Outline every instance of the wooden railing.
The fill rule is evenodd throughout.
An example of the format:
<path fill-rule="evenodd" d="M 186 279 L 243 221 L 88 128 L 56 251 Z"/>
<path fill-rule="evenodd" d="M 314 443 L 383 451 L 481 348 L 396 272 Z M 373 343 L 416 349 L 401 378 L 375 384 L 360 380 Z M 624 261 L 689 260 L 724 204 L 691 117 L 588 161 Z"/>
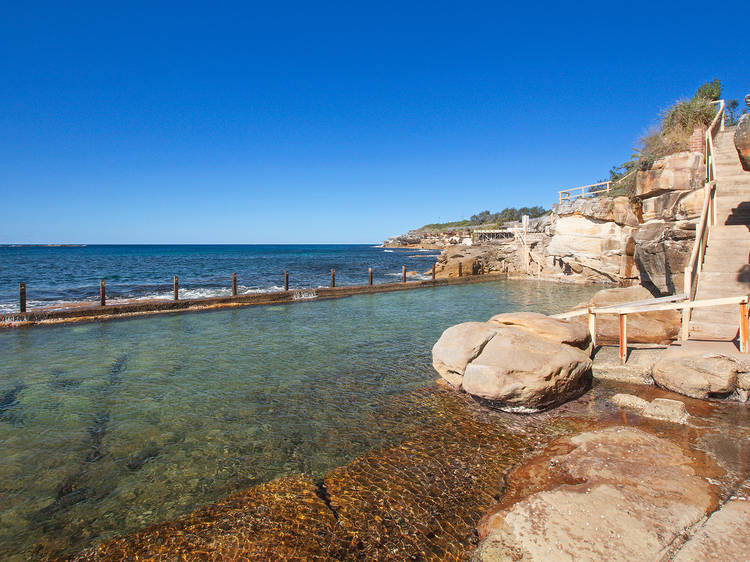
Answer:
<path fill-rule="evenodd" d="M 619 350 L 621 362 L 625 363 L 627 356 L 627 318 L 628 314 L 644 313 L 669 310 L 681 310 L 684 318 L 692 309 L 735 304 L 739 304 L 739 337 L 740 351 L 748 354 L 749 347 L 748 336 L 749 332 L 748 319 L 748 303 L 750 299 L 745 295 L 696 301 L 687 299 L 685 294 L 681 294 L 660 298 L 600 307 L 591 307 L 554 315 L 553 318 L 568 319 L 584 315 L 588 315 L 588 327 L 593 344 L 596 345 L 596 316 L 604 314 L 617 314 L 619 318 Z M 683 341 L 686 337 L 683 331 Z"/>
<path fill-rule="evenodd" d="M 611 181 L 600 182 L 593 184 L 562 190 L 559 191 L 559 202 L 563 204 L 563 201 L 572 201 L 580 197 L 593 196 L 603 193 L 609 193 L 614 185 L 622 181 L 637 171 L 638 170 L 633 170 L 617 180 Z"/>
<path fill-rule="evenodd" d="M 714 146 L 713 139 L 717 132 L 724 129 L 724 112 L 725 104 L 723 99 L 715 102 L 718 106 L 718 110 L 707 130 L 704 148 L 704 157 L 706 168 L 706 173 L 704 189 L 704 199 L 700 219 L 697 227 L 694 245 L 684 272 L 684 291 L 690 301 L 695 299 L 698 281 L 702 269 L 709 232 L 709 228 L 715 224 L 717 219 L 716 212 L 716 191 Z M 689 309 L 687 313 L 683 314 L 683 323 L 682 327 L 683 339 L 687 338 L 691 313 Z"/>

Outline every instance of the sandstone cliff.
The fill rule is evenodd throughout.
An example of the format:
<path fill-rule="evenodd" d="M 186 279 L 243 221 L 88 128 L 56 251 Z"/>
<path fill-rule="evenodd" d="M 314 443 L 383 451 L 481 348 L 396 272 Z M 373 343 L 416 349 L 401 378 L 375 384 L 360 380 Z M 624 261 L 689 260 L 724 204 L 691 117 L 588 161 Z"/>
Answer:
<path fill-rule="evenodd" d="M 693 246 L 696 225 L 702 209 L 705 168 L 702 154 L 697 152 L 682 152 L 657 160 L 649 171 L 637 171 L 634 195 L 611 197 L 605 196 L 582 198 L 556 205 L 552 214 L 534 222 L 524 245 L 520 235 L 480 244 L 473 243 L 466 233 L 452 233 L 440 236 L 414 232 L 407 236 L 392 240 L 408 241 L 415 246 L 444 249 L 437 265 L 437 277 L 453 277 L 459 274 L 459 262 L 462 275 L 475 275 L 493 272 L 528 275 L 574 281 L 597 281 L 623 285 L 642 284 L 655 295 L 672 294 L 683 290 L 683 272 Z"/>

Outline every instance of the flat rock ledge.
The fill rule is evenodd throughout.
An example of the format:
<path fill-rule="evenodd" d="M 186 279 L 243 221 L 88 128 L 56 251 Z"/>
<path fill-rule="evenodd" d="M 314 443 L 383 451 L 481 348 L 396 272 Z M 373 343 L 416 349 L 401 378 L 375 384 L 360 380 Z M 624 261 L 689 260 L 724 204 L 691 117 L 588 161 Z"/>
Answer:
<path fill-rule="evenodd" d="M 521 467 L 520 499 L 510 496 L 510 505 L 500 504 L 498 511 L 485 517 L 478 530 L 482 541 L 473 557 L 477 561 L 523 560 L 659 560 L 668 555 L 674 544 L 696 527 L 718 506 L 717 490 L 693 469 L 690 456 L 674 443 L 633 428 L 614 427 L 559 440 L 547 449 L 547 453 Z M 747 533 L 741 533 L 737 540 L 747 548 L 750 544 Z M 710 541 L 696 544 L 694 548 L 710 548 Z"/>
<path fill-rule="evenodd" d="M 535 313 L 513 313 L 494 316 L 489 322 L 469 322 L 447 328 L 433 348 L 433 366 L 454 389 L 460 389 L 502 410 L 523 413 L 531 413 L 554 407 L 583 394 L 591 385 L 590 339 L 586 328 L 578 324 L 556 319 Z"/>
<path fill-rule="evenodd" d="M 654 382 L 661 387 L 690 397 L 702 399 L 715 398 L 728 398 L 746 403 L 750 394 L 750 363 L 728 355 L 695 351 L 685 351 L 676 347 L 666 349 L 660 356 L 654 365 L 652 374 Z"/>

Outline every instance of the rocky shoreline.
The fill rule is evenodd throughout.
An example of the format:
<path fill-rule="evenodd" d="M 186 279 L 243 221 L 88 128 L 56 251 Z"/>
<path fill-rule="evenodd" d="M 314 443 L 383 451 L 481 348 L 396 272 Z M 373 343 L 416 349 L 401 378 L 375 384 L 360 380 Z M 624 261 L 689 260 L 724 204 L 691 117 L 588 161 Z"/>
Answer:
<path fill-rule="evenodd" d="M 524 243 L 520 223 L 510 223 L 502 226 L 510 235 L 487 242 L 468 229 L 445 232 L 415 231 L 384 241 L 384 247 L 440 249 L 442 253 L 437 264 L 437 277 L 457 277 L 461 265 L 461 275 L 479 275 L 496 272 L 539 278 L 580 282 L 600 282 L 623 286 L 641 284 L 656 296 L 678 293 L 683 289 L 683 272 L 694 242 L 696 225 L 701 212 L 704 194 L 705 162 L 701 152 L 680 152 L 657 160 L 649 171 L 637 171 L 633 197 L 605 195 L 561 201 L 547 216 L 532 220 Z"/>
<path fill-rule="evenodd" d="M 181 556 L 194 559 L 379 560 L 430 559 L 521 560 L 588 557 L 651 560 L 710 559 L 712 546 L 721 545 L 719 552 L 743 557 L 749 503 L 750 417 L 742 404 L 681 398 L 688 416 L 686 424 L 644 415 L 641 410 L 617 405 L 615 396 L 627 394 L 650 404 L 677 396 L 653 386 L 635 385 L 595 379 L 591 391 L 553 410 L 521 416 L 487 409 L 466 395 L 434 387 L 415 392 L 407 400 L 420 405 L 420 431 L 406 441 L 375 450 L 318 478 L 298 474 L 257 486 L 175 520 L 155 525 L 133 534 L 111 540 L 65 559 L 74 560 L 172 559 Z"/>

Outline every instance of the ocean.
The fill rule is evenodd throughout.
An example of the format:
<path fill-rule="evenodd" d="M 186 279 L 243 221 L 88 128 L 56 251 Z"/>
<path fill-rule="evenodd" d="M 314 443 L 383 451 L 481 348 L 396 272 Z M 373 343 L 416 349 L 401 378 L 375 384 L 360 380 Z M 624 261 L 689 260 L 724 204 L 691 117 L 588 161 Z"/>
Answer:
<path fill-rule="evenodd" d="M 172 298 L 172 277 L 178 275 L 181 299 L 230 295 L 232 273 L 237 273 L 239 294 L 275 291 L 283 289 L 283 273 L 289 271 L 291 288 L 313 288 L 330 285 L 330 269 L 336 269 L 336 285 L 367 284 L 369 266 L 374 269 L 374 283 L 392 282 L 400 276 L 402 265 L 421 274 L 410 279 L 425 278 L 424 272 L 429 270 L 439 253 L 431 250 L 386 249 L 373 245 L 97 245 L 75 246 L 0 246 L 0 312 L 16 312 L 18 308 L 18 282 L 26 283 L 28 309 L 70 302 L 95 300 L 98 296 L 100 279 L 106 279 L 107 295 L 110 301 L 133 299 Z"/>
<path fill-rule="evenodd" d="M 0 560 L 18 561 L 69 555 L 103 540 L 183 515 L 195 508 L 271 480 L 302 473 L 318 478 L 374 449 L 421 438 L 428 426 L 442 428 L 454 411 L 435 404 L 431 390 L 438 375 L 431 366 L 431 347 L 447 327 L 463 321 L 486 320 L 495 313 L 521 310 L 557 313 L 589 298 L 599 287 L 532 281 L 507 280 L 324 300 L 61 325 L 0 330 L 0 521 Z M 90 296 L 98 276 L 110 277 L 115 288 L 128 295 L 160 294 L 167 286 L 161 278 L 178 272 L 195 290 L 220 291 L 233 270 L 258 290 L 272 287 L 282 268 L 289 268 L 297 285 L 325 284 L 329 267 L 340 268 L 343 282 L 363 282 L 368 264 L 375 266 L 380 282 L 405 265 L 426 270 L 432 260 L 407 257 L 414 253 L 361 246 L 303 247 L 165 247 L 3 248 L 37 293 L 50 301 Z M 17 277 L 4 269 L 3 296 L 9 300 Z M 418 468 L 412 478 L 425 478 Z"/>

